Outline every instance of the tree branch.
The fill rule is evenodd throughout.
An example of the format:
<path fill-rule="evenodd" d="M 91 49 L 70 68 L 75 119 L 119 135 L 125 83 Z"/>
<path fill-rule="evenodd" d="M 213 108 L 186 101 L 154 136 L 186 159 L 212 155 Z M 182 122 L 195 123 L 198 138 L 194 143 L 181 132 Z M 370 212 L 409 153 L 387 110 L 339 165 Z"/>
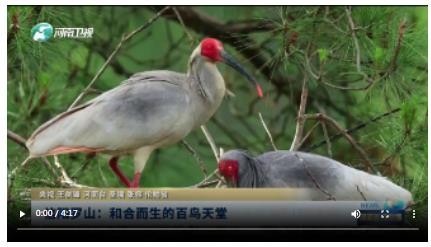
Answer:
<path fill-rule="evenodd" d="M 274 69 L 267 61 L 270 59 L 264 56 L 260 48 L 255 41 L 245 34 L 243 35 L 235 35 L 235 33 L 243 33 L 252 31 L 252 27 L 256 27 L 257 24 L 248 24 L 243 23 L 235 25 L 232 23 L 224 23 L 215 18 L 193 8 L 189 7 L 176 7 L 176 9 L 181 16 L 184 25 L 192 29 L 196 32 L 204 34 L 222 40 L 222 41 L 231 45 L 241 54 L 252 63 L 255 68 L 257 69 L 279 89 L 283 89 L 286 85 L 287 78 L 283 78 L 279 73 L 274 75 L 273 71 Z M 166 18 L 173 21 L 179 22 L 179 21 L 173 10 L 168 10 L 162 15 Z M 273 24 L 266 23 L 261 25 L 264 28 L 256 29 L 256 31 L 267 31 L 277 29 Z M 162 8 L 160 6 L 155 8 L 158 10 Z"/>
<path fill-rule="evenodd" d="M 345 7 L 345 11 L 347 18 L 353 42 L 353 44 L 355 48 L 355 58 L 356 68 L 357 72 L 361 75 L 363 80 L 367 83 L 365 86 L 357 87 L 350 87 L 334 85 L 334 84 L 328 82 L 322 78 L 319 77 L 318 83 L 319 82 L 329 87 L 341 90 L 345 90 L 360 91 L 369 89 L 376 81 L 371 78 L 370 79 L 366 73 L 362 71 L 361 64 L 361 51 L 360 46 L 356 32 L 357 28 L 355 24 L 351 15 L 351 7 Z"/>
<path fill-rule="evenodd" d="M 358 73 L 362 73 L 361 64 L 361 53 L 359 43 L 356 34 L 356 28 L 353 20 L 351 14 L 351 8 L 347 7 L 346 6 L 345 10 L 349 25 L 353 41 L 356 51 L 356 66 Z"/>
<path fill-rule="evenodd" d="M 203 161 L 199 156 L 198 154 L 190 144 L 184 140 L 180 141 L 193 156 L 196 160 L 204 176 L 205 179 L 206 177 L 207 179 L 208 175 L 205 163 Z"/>
<path fill-rule="evenodd" d="M 178 21 L 181 25 L 188 38 L 189 38 L 190 44 L 192 46 L 194 45 L 196 40 L 195 39 L 190 33 L 185 25 L 180 13 L 178 11 L 176 7 L 173 7 L 172 9 L 174 12 L 178 20 Z"/>
<path fill-rule="evenodd" d="M 265 122 L 264 121 L 264 120 L 261 113 L 259 112 L 258 114 L 261 122 L 269 138 L 271 144 L 274 150 L 276 151 L 278 150 L 275 144 L 271 134 Z"/>
<path fill-rule="evenodd" d="M 364 128 L 370 124 L 375 122 L 383 118 L 391 115 L 400 111 L 400 108 L 396 108 L 388 112 L 386 112 L 375 117 L 366 122 L 361 123 L 354 127 L 347 130 L 346 129 L 346 133 L 351 134 L 363 128 Z M 326 139 L 321 141 L 308 147 L 304 149 L 307 152 L 311 151 L 317 148 L 318 148 L 326 143 Z M 333 142 L 342 137 L 343 137 L 343 133 L 339 133 L 334 135 L 329 138 L 330 141 Z"/>
<path fill-rule="evenodd" d="M 321 124 L 324 135 L 325 140 L 327 145 L 327 150 L 329 157 L 333 158 L 332 157 L 332 151 L 331 142 L 329 138 L 328 132 L 326 126 L 327 125 L 323 122 L 320 122 Z"/>
<path fill-rule="evenodd" d="M 321 186 L 320 185 L 306 165 L 306 163 L 304 159 L 300 157 L 299 156 L 297 153 L 294 153 L 295 157 L 302 163 L 307 174 L 310 178 L 314 184 L 317 189 L 327 196 L 329 200 L 334 200 L 335 202 L 336 198 L 335 197 Z"/>
<path fill-rule="evenodd" d="M 302 87 L 301 99 L 298 111 L 296 127 L 296 131 L 290 149 L 290 151 L 294 151 L 298 150 L 301 143 L 302 137 L 305 121 L 304 117 L 307 100 L 308 94 L 308 88 L 307 84 L 308 78 L 305 73 L 304 76 Z"/>
<path fill-rule="evenodd" d="M 300 143 L 297 148 L 298 151 L 309 137 L 313 131 L 318 127 L 316 126 L 320 126 L 318 125 L 322 123 L 320 122 L 316 122 L 310 129 L 306 134 Z"/>
<path fill-rule="evenodd" d="M 217 184 L 221 181 L 222 183 L 226 184 L 226 182 L 223 177 L 220 176 L 218 172 L 219 172 L 218 168 L 217 168 L 209 175 L 201 181 L 198 183 L 194 185 L 190 186 L 190 188 L 196 188 L 207 187 L 210 185 Z M 210 182 L 209 182 L 211 178 L 213 178 L 215 176 L 218 178 Z"/>
<path fill-rule="evenodd" d="M 26 144 L 26 140 L 24 138 L 17 134 L 9 130 L 7 130 L 7 138 L 13 141 L 23 147 L 23 148 L 27 149 Z"/>
<path fill-rule="evenodd" d="M 171 8 L 168 6 L 159 11 L 159 12 L 144 24 L 126 35 L 126 34 L 123 35 L 121 40 L 108 58 L 84 90 L 75 100 L 68 109 L 69 110 L 76 106 L 87 93 L 91 91 L 92 86 L 101 75 L 122 47 L 123 44 L 129 40 L 138 33 L 144 30 L 148 27 L 161 16 L 164 12 Z M 74 182 L 68 175 L 66 171 L 60 163 L 57 156 L 54 154 L 54 163 L 56 170 L 60 173 L 60 177 L 57 180 L 61 186 L 79 188 L 88 187 L 88 186 L 79 184 Z M 8 131 L 8 138 L 15 141 L 22 146 L 25 147 L 25 140 L 21 137 L 17 135 L 12 132 Z M 16 167 L 9 175 L 10 188 L 19 168 L 24 167 L 29 159 L 28 157 L 21 165 Z M 46 157 L 42 157 L 42 159 L 48 167 L 52 167 Z"/>
<path fill-rule="evenodd" d="M 68 110 L 69 110 L 76 106 L 80 101 L 87 93 L 92 86 L 95 82 L 102 74 L 107 67 L 111 62 L 112 60 L 120 50 L 122 48 L 123 44 L 129 40 L 138 33 L 144 30 L 148 27 L 155 21 L 166 11 L 171 8 L 168 6 L 166 7 L 165 7 L 161 10 L 154 16 L 144 24 L 128 34 L 123 34 L 122 38 L 114 50 L 102 66 L 98 71 L 91 81 L 84 90 L 75 100 L 70 106 Z"/>
<path fill-rule="evenodd" d="M 205 136 L 208 142 L 209 143 L 214 155 L 217 162 L 219 162 L 220 157 L 218 151 L 219 153 L 219 149 L 218 149 L 212 136 L 204 124 L 203 126 L 202 124 L 201 129 Z"/>
<path fill-rule="evenodd" d="M 76 183 L 72 180 L 70 178 L 67 173 L 58 161 L 56 156 L 54 156 L 55 161 L 55 169 L 51 164 L 46 157 L 41 157 L 41 158 L 48 170 L 55 179 L 55 183 L 61 186 L 77 188 L 90 188 L 90 187 Z M 26 164 L 31 159 L 29 157 L 21 164 L 15 167 L 8 175 L 7 199 L 10 201 L 12 200 L 12 194 L 11 194 L 15 179 L 18 174 L 21 170 L 26 168 Z M 17 134 L 9 130 L 8 131 L 8 138 L 12 140 L 27 150 L 26 144 L 26 140 Z M 52 183 L 40 178 L 39 182 L 51 185 Z M 34 181 L 34 179 L 29 179 Z"/>
<path fill-rule="evenodd" d="M 406 21 L 402 21 L 399 26 L 399 31 L 397 40 L 397 44 L 395 48 L 394 55 L 391 60 L 390 63 L 388 71 L 391 72 L 396 70 L 397 66 L 397 64 L 396 63 L 401 49 L 402 39 L 403 39 L 406 28 Z"/>
<path fill-rule="evenodd" d="M 227 28 L 229 32 L 234 33 L 248 34 L 250 33 L 259 32 L 272 31 L 276 29 L 277 27 L 273 22 L 269 21 L 243 20 L 245 21 L 239 21 L 231 22 L 231 21 L 224 23 L 225 28 Z"/>
<path fill-rule="evenodd" d="M 320 121 L 324 121 L 330 124 L 331 125 L 343 135 L 355 149 L 359 154 L 366 166 L 369 170 L 374 172 L 375 173 L 376 171 L 373 165 L 368 158 L 365 152 L 356 142 L 353 138 L 353 137 L 348 134 L 346 130 L 342 127 L 333 119 L 324 114 L 320 113 L 316 114 L 308 115 L 304 115 L 305 118 L 310 119 L 315 119 Z"/>

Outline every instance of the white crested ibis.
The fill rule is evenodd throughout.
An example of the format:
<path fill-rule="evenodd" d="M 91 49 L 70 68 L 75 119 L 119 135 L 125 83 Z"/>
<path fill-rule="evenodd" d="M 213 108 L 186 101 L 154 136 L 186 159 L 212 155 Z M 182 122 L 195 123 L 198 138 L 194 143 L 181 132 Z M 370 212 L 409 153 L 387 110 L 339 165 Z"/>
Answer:
<path fill-rule="evenodd" d="M 365 200 L 374 201 L 394 201 L 401 200 L 407 203 L 412 203 L 412 196 L 410 192 L 383 177 L 369 174 L 342 164 L 332 159 L 314 154 L 292 151 L 276 151 L 268 152 L 256 157 L 254 157 L 246 151 L 233 150 L 223 154 L 219 162 L 219 171 L 232 186 L 245 188 L 272 187 L 302 188 L 309 192 L 308 195 L 310 200 L 323 200 L 327 199 L 359 201 Z"/>
<path fill-rule="evenodd" d="M 26 144 L 30 153 L 30 158 L 78 152 L 91 153 L 104 153 L 112 156 L 109 163 L 114 172 L 127 187 L 138 187 L 141 174 L 152 151 L 163 146 L 175 143 L 186 137 L 189 133 L 209 120 L 219 107 L 225 94 L 225 83 L 222 76 L 216 66 L 216 62 L 222 62 L 234 68 L 251 82 L 256 89 L 259 97 L 262 97 L 262 90 L 255 78 L 251 75 L 225 51 L 221 42 L 212 38 L 204 38 L 191 55 L 189 61 L 187 74 L 168 71 L 151 71 L 135 74 L 120 85 L 83 104 L 58 115 L 42 125 L 31 135 Z M 118 166 L 118 157 L 126 154 L 132 154 L 134 158 L 134 177 L 131 182 L 121 171 Z"/>

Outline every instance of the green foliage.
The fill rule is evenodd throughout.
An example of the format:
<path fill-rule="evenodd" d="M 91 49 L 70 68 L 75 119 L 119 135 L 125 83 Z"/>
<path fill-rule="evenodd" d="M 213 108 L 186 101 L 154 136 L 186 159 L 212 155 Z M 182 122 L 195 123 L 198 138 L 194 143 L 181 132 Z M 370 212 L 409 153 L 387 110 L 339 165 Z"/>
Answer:
<path fill-rule="evenodd" d="M 321 63 L 323 63 L 327 60 L 329 55 L 329 51 L 327 49 L 321 48 L 317 50 L 319 54 L 319 59 Z"/>
<path fill-rule="evenodd" d="M 375 63 L 379 66 L 383 65 L 385 54 L 385 49 L 377 46 L 376 48 L 375 46 L 374 55 L 374 59 Z"/>
<path fill-rule="evenodd" d="M 403 103 L 401 107 L 401 115 L 404 125 L 404 127 L 405 131 L 410 132 L 413 127 L 414 122 L 418 120 L 416 115 L 418 110 L 419 102 L 420 104 L 418 97 L 411 97 L 408 101 Z"/>
<path fill-rule="evenodd" d="M 392 114 L 353 133 L 353 137 L 363 146 L 373 163 L 379 163 L 392 156 L 390 164 L 377 166 L 381 173 L 410 190 L 419 204 L 426 213 L 427 193 L 427 72 L 427 7 L 352 7 L 350 16 L 355 26 L 353 31 L 358 42 L 357 48 L 348 19 L 348 12 L 344 6 L 330 7 L 313 6 L 305 7 L 196 7 L 196 9 L 223 22 L 264 21 L 274 25 L 274 30 L 255 32 L 229 34 L 237 38 L 252 39 L 253 43 L 243 43 L 240 48 L 225 43 L 225 48 L 236 56 L 262 83 L 265 94 L 264 100 L 258 100 L 242 77 L 229 68 L 218 64 L 228 87 L 236 96 L 226 98 L 217 113 L 207 124 L 217 144 L 225 149 L 247 149 L 256 154 L 271 150 L 271 146 L 257 116 L 261 111 L 279 149 L 288 149 L 295 133 L 295 122 L 304 74 L 309 78 L 309 94 L 306 113 L 324 112 L 345 127 L 351 128 L 378 115 L 400 107 L 400 112 Z M 87 85 L 121 39 L 122 35 L 136 29 L 155 14 L 147 7 L 52 7 L 8 7 L 8 86 L 7 113 L 8 129 L 26 138 L 40 125 L 66 109 Z M 85 98 L 90 99 L 98 93 L 111 89 L 132 74 L 140 71 L 164 69 L 186 72 L 188 58 L 193 49 L 181 24 L 161 18 L 126 44 L 93 87 L 95 93 Z M 141 185 L 145 187 L 188 186 L 200 181 L 203 177 L 194 158 L 180 143 L 159 150 L 151 156 L 144 173 Z M 98 157 L 81 169 L 85 155 L 61 155 L 60 161 L 77 182 L 93 186 L 122 186 L 107 165 L 107 157 Z M 94 37 L 88 40 L 70 39 L 53 39 L 45 43 L 32 42 L 29 31 L 37 22 L 47 22 L 56 27 L 94 27 Z M 12 195 L 18 195 L 19 189 L 40 186 L 54 186 L 36 180 L 42 178 L 55 182 L 40 160 L 31 161 L 28 174 L 17 177 Z M 359 168 L 363 167 L 360 158 L 346 140 L 340 139 L 332 143 L 333 158 Z M 202 133 L 196 129 L 186 139 L 197 151 L 211 172 L 216 166 L 216 162 Z M 13 169 L 26 158 L 26 151 L 8 139 L 8 170 Z M 318 127 L 304 143 L 304 149 L 323 140 L 323 133 Z M 126 174 L 133 174 L 132 160 L 126 156 L 120 163 Z M 189 33 L 197 40 L 208 35 L 204 26 L 198 33 L 186 27 Z M 264 56 L 268 70 L 255 66 L 254 56 Z M 244 60 L 244 50 L 258 47 L 259 52 Z M 311 152 L 329 155 L 324 144 Z M 314 122 L 306 122 L 305 133 L 313 126 Z M 19 29 L 14 31 L 14 19 L 19 21 Z M 339 87 L 362 89 L 358 90 L 340 90 Z M 336 135 L 335 129 L 328 129 L 330 135 Z M 358 70 L 357 57 L 360 61 Z"/>

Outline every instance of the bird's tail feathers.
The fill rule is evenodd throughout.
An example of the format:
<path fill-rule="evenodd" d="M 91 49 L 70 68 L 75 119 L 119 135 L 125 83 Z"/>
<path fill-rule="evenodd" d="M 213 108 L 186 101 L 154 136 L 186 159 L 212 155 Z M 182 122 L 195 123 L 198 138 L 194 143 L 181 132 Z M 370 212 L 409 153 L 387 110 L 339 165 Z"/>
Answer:
<path fill-rule="evenodd" d="M 373 201 L 395 201 L 402 200 L 408 203 L 413 201 L 412 194 L 408 191 L 400 186 L 395 184 L 385 177 L 374 175 L 372 175 L 362 171 L 358 171 L 354 173 L 349 172 L 345 173 L 351 177 L 345 178 L 349 180 L 348 184 L 352 187 L 350 191 L 354 190 L 358 191 L 358 195 L 351 195 L 356 197 L 361 196 L 364 200 Z"/>

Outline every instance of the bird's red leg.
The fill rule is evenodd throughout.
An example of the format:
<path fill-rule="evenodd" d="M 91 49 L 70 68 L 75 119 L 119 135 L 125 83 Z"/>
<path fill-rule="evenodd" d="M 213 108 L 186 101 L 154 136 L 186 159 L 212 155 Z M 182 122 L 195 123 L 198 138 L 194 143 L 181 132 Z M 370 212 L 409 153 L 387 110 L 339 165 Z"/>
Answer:
<path fill-rule="evenodd" d="M 119 177 L 120 181 L 128 187 L 131 187 L 132 183 L 130 181 L 122 172 L 119 168 L 118 165 L 118 157 L 114 157 L 109 160 L 109 164 L 111 168 L 118 177 Z"/>
<path fill-rule="evenodd" d="M 140 172 L 136 172 L 134 176 L 134 178 L 129 187 L 134 188 L 135 188 L 139 187 L 139 185 L 141 174 Z"/>

